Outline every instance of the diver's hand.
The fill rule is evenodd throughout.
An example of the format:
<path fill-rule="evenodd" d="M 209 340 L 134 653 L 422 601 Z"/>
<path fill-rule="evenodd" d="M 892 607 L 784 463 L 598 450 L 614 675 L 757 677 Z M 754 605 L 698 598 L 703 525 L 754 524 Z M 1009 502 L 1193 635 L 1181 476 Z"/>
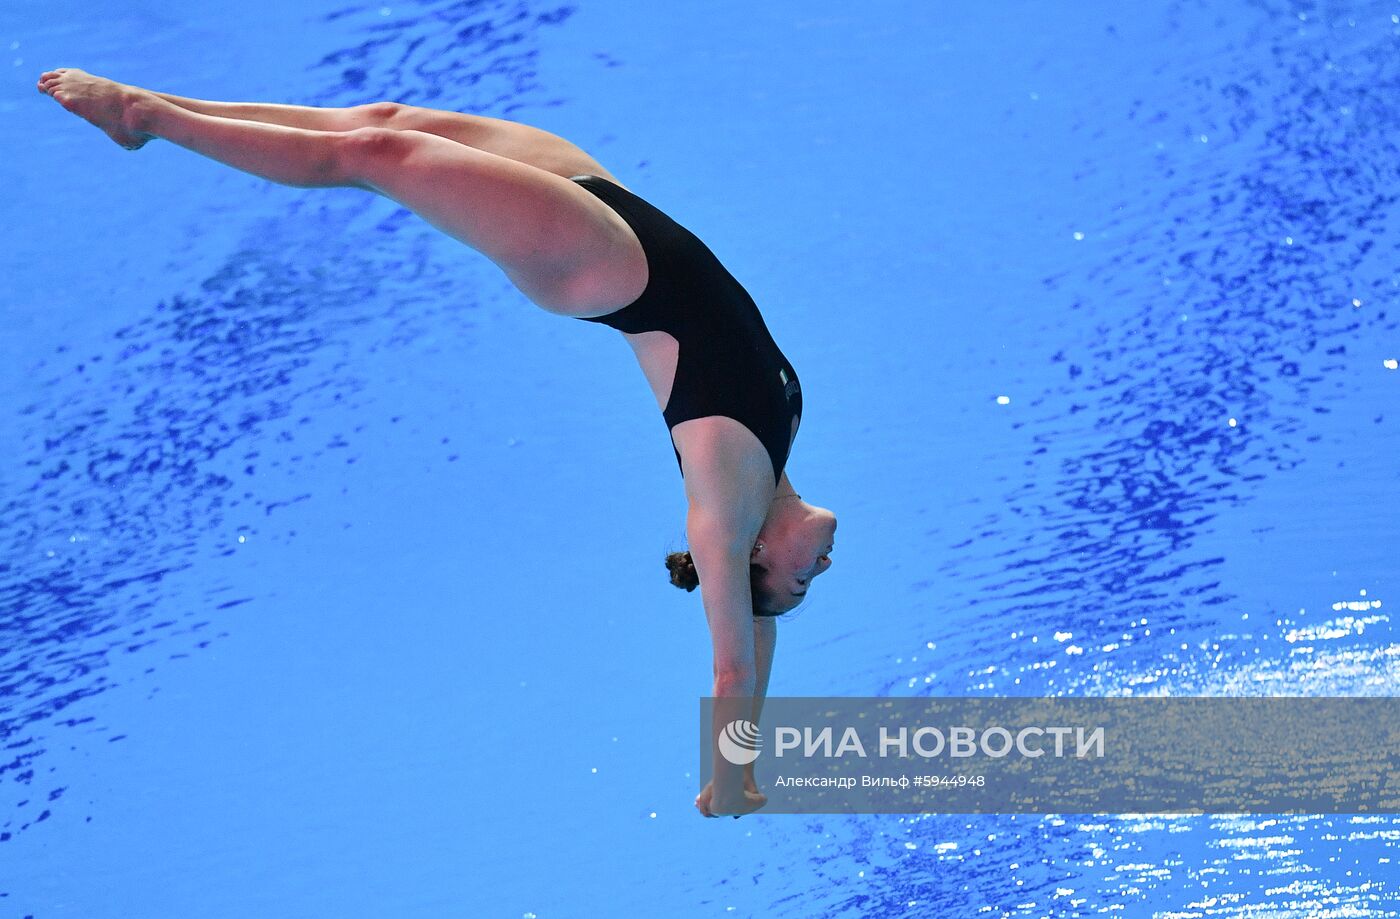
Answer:
<path fill-rule="evenodd" d="M 714 797 L 714 782 L 708 783 L 695 800 L 697 810 L 705 817 L 732 816 L 736 819 L 743 814 L 750 813 L 764 806 L 767 802 L 766 796 L 756 791 L 747 775 L 741 797 L 733 795 L 723 796 L 717 802 Z"/>

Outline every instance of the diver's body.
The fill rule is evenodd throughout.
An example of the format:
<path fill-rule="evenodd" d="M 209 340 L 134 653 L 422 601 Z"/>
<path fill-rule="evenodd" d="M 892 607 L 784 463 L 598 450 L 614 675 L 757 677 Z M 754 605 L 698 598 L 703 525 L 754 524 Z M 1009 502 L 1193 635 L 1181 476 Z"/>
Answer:
<path fill-rule="evenodd" d="M 828 569 L 836 516 L 796 495 L 784 469 L 801 414 L 801 394 L 795 372 L 772 340 L 750 299 L 697 238 L 628 189 L 578 146 L 545 131 L 510 121 L 386 102 L 345 108 L 213 102 L 150 92 L 66 67 L 44 73 L 37 88 L 132 150 L 158 137 L 257 176 L 295 187 L 358 187 L 387 196 L 493 261 L 532 302 L 555 314 L 613 325 L 631 345 L 668 424 L 687 494 L 689 551 L 668 558 L 674 584 L 700 588 L 713 640 L 716 698 L 753 699 L 752 710 L 736 714 L 756 721 L 767 687 L 776 632 L 771 617 L 798 604 L 811 579 Z M 748 813 L 764 802 L 748 775 L 717 760 L 716 779 L 695 802 L 706 816 Z M 732 373 L 715 373 L 719 359 Z"/>

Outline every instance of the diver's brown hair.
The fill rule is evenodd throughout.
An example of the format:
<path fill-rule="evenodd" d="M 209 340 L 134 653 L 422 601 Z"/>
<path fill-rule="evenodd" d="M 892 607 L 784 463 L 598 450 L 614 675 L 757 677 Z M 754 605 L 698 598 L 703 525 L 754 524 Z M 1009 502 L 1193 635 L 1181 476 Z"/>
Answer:
<path fill-rule="evenodd" d="M 670 552 L 666 557 L 665 563 L 670 575 L 670 580 L 673 585 L 688 592 L 699 586 L 699 578 L 690 551 Z M 750 564 L 750 578 L 754 615 L 759 616 L 779 615 L 767 611 L 767 598 L 765 592 L 759 587 L 765 570 L 757 564 Z"/>

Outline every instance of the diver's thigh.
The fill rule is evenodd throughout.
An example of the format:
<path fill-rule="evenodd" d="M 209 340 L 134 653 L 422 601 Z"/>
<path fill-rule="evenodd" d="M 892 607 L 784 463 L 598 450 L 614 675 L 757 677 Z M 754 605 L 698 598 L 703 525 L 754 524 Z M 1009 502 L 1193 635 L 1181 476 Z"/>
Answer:
<path fill-rule="evenodd" d="M 646 279 L 645 256 L 635 234 L 617 214 L 577 183 L 533 166 L 424 132 L 383 128 L 363 128 L 345 133 L 340 165 L 348 182 L 385 195 L 413 211 L 435 227 L 487 256 L 535 303 L 548 310 L 568 315 L 595 314 L 601 309 L 620 307 L 640 294 Z"/>

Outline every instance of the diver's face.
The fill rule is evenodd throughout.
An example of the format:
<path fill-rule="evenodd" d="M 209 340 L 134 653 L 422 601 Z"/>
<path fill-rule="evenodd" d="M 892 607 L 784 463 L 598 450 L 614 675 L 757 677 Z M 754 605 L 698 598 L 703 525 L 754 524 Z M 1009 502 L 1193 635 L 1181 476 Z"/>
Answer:
<path fill-rule="evenodd" d="M 758 553 L 757 560 L 766 567 L 766 585 L 774 611 L 789 611 L 801 603 L 806 596 L 813 580 L 830 569 L 837 519 L 830 510 L 805 504 L 806 513 L 792 521 L 783 531 L 782 537 L 771 544 L 765 543 L 765 551 Z"/>

